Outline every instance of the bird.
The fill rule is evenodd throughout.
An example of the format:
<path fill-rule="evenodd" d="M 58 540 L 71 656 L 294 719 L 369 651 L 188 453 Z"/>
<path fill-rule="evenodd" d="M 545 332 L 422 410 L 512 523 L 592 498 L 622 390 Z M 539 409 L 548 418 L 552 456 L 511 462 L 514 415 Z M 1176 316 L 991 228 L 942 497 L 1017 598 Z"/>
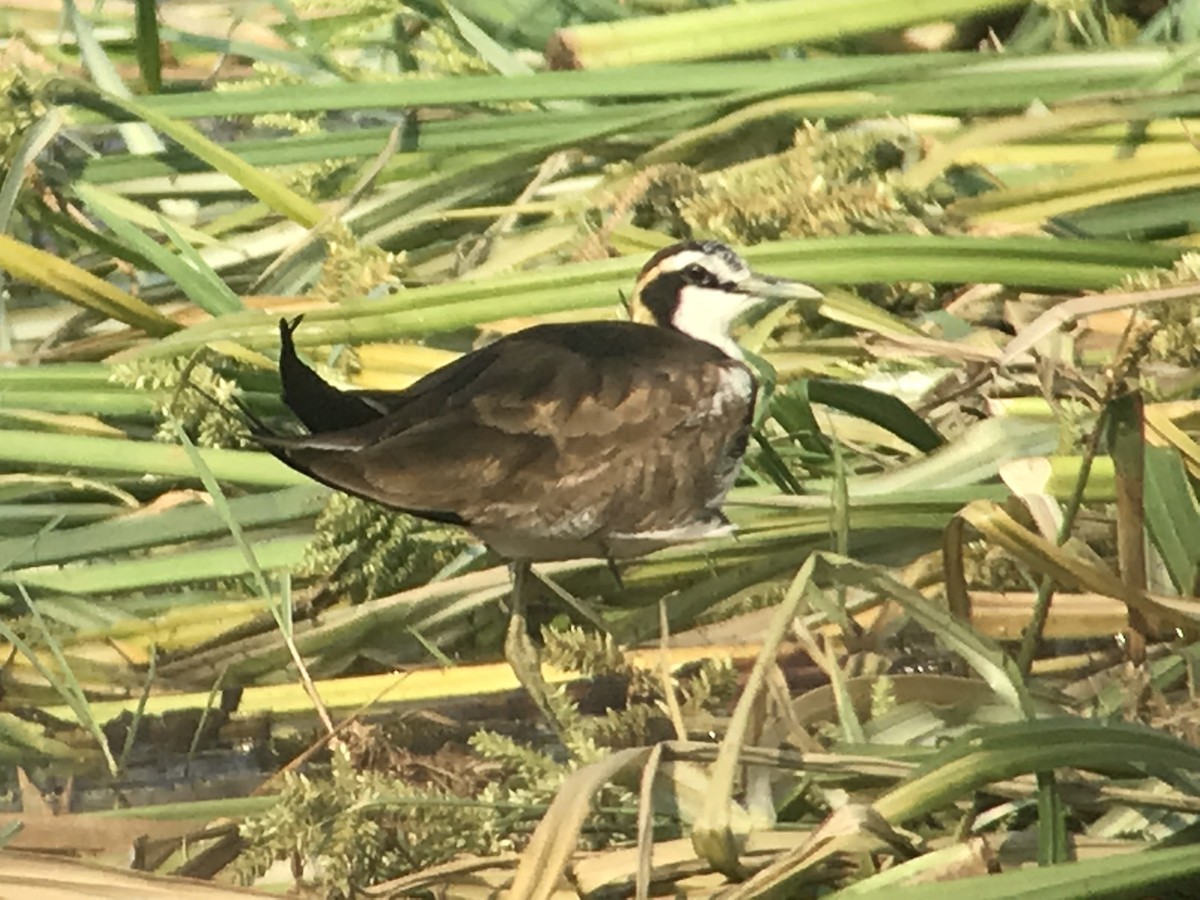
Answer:
<path fill-rule="evenodd" d="M 538 324 L 502 337 L 428 374 L 402 390 L 340 390 L 326 381 L 299 359 L 293 336 L 301 320 L 279 321 L 282 399 L 308 433 L 290 436 L 253 420 L 252 437 L 283 463 L 332 488 L 428 520 L 463 527 L 510 564 L 513 582 L 504 654 L 529 696 L 550 717 L 550 697 L 524 615 L 533 562 L 594 557 L 611 561 L 636 557 L 676 544 L 727 535 L 733 530 L 721 507 L 737 477 L 751 432 L 758 382 L 730 331 L 741 315 L 766 302 L 815 301 L 823 295 L 813 286 L 755 273 L 735 251 L 715 240 L 688 240 L 657 251 L 641 269 L 627 303 L 629 320 Z"/>

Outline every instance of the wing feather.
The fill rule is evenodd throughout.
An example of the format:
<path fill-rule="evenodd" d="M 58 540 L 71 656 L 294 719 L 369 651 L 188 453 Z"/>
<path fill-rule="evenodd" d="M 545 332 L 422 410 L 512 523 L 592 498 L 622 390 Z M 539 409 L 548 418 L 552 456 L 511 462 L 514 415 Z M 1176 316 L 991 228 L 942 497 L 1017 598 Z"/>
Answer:
<path fill-rule="evenodd" d="M 385 411 L 372 422 L 335 432 L 269 442 L 279 457 L 324 483 L 402 510 L 484 529 L 505 528 L 585 538 L 602 529 L 627 533 L 675 527 L 710 506 L 712 496 L 727 489 L 728 473 L 717 471 L 718 460 L 743 450 L 753 405 L 753 381 L 743 366 L 706 344 L 656 327 L 614 322 L 540 326 L 517 333 L 463 357 L 398 393 L 371 392 L 371 405 Z M 748 387 L 744 395 L 722 403 L 696 401 L 728 392 L 732 372 Z"/>

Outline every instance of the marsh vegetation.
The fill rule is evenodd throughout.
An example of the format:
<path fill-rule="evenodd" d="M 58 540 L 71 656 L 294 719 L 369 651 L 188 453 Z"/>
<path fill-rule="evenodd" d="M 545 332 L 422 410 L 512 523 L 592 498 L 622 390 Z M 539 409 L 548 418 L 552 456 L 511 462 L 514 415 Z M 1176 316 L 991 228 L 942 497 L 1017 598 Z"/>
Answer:
<path fill-rule="evenodd" d="M 1200 13 L 1192 0 L 987 2 L 983 0 L 782 0 L 688 9 L 675 3 L 305 3 L 266 5 L 13 3 L 0 10 L 0 544 L 0 758 L 10 811 L 0 815 L 0 894 L 38 889 L 206 897 L 294 887 L 313 896 L 756 897 L 1092 897 L 1192 896 L 1199 876 L 1195 672 L 1200 584 L 1200 148 Z M 621 565 L 619 586 L 603 560 L 542 565 L 537 615 L 556 698 L 557 732 L 538 720 L 501 659 L 507 572 L 464 534 L 329 492 L 254 447 L 233 408 L 278 418 L 277 319 L 304 314 L 300 351 L 341 386 L 399 388 L 481 343 L 535 322 L 618 317 L 633 277 L 652 251 L 687 236 L 737 244 L 755 268 L 822 286 L 821 303 L 772 311 L 741 331 L 764 385 L 754 440 L 727 510 L 739 537 L 674 549 Z M 110 865 L 68 866 L 62 853 Z"/>

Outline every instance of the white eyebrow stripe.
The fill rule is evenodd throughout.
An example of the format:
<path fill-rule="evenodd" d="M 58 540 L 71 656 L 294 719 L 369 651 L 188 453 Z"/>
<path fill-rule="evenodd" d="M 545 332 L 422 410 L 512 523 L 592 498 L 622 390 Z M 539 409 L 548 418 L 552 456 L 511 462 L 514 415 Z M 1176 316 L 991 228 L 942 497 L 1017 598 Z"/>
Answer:
<path fill-rule="evenodd" d="M 654 268 L 643 273 L 637 284 L 638 289 L 664 274 L 678 272 L 693 264 L 699 264 L 713 274 L 719 284 L 732 287 L 748 274 L 748 270 L 727 259 L 721 254 L 688 249 L 678 252 L 664 259 Z"/>
<path fill-rule="evenodd" d="M 713 258 L 699 250 L 685 250 L 669 256 L 662 260 L 656 268 L 657 272 L 670 272 L 679 271 L 691 264 L 709 260 Z"/>

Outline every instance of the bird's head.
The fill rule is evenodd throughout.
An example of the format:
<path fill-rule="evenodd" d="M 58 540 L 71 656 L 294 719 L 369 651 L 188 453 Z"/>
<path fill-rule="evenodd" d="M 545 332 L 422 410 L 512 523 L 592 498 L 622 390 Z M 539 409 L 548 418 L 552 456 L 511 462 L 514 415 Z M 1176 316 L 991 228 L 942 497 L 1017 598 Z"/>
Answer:
<path fill-rule="evenodd" d="M 672 329 L 714 345 L 733 358 L 741 359 L 741 351 L 730 335 L 730 329 L 739 316 L 762 303 L 820 299 L 823 295 L 812 286 L 754 273 L 738 254 L 722 243 L 715 241 L 685 241 L 660 250 L 645 265 L 638 276 L 630 303 L 630 313 L 633 321 Z"/>

